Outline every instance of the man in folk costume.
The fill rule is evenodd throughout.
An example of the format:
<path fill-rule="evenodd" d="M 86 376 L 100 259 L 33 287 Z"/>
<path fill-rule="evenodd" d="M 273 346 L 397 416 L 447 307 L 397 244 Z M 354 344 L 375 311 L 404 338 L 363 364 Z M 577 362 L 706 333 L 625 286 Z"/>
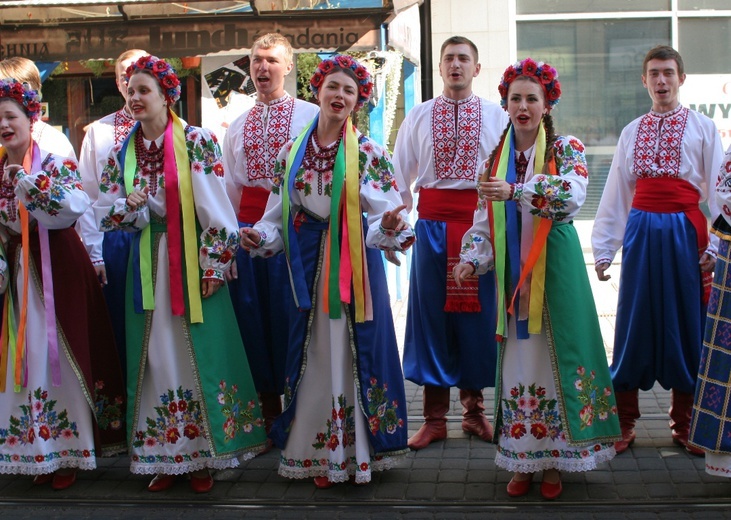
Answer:
<path fill-rule="evenodd" d="M 255 106 L 244 112 L 232 122 L 225 136 L 223 148 L 227 190 L 241 227 L 250 227 L 261 219 L 272 187 L 273 171 L 277 156 L 283 145 L 298 135 L 319 111 L 317 105 L 293 98 L 284 89 L 285 78 L 293 70 L 293 50 L 288 40 L 280 34 L 271 33 L 258 38 L 251 47 L 251 75 L 257 91 Z M 288 328 L 282 311 L 283 303 L 289 296 L 288 278 L 284 257 L 280 255 L 270 258 L 252 258 L 241 248 L 230 272 L 229 289 L 254 379 L 255 386 L 260 397 L 267 433 L 282 409 L 280 396 L 284 388 L 284 363 L 288 341 Z"/>
<path fill-rule="evenodd" d="M 642 80 L 652 100 L 652 110 L 629 124 L 622 130 L 591 235 L 597 277 L 604 282 L 610 278 L 606 273 L 619 247 L 623 248 L 621 277 L 611 372 L 616 394 L 623 439 L 615 445 L 618 453 L 625 451 L 635 438 L 634 425 L 639 416 L 638 389 L 649 390 L 657 380 L 665 389 L 672 389 L 672 401 L 669 413 L 673 441 L 700 456 L 701 451 L 687 445 L 694 389 L 702 344 L 704 322 L 718 239 L 708 234 L 708 222 L 698 205 L 707 199 L 713 219 L 719 215 L 716 200 L 708 194 L 714 189 L 723 154 L 720 138 L 712 119 L 679 104 L 678 92 L 685 79 L 682 57 L 669 46 L 659 46 L 650 50 L 644 59 Z"/>
<path fill-rule="evenodd" d="M 477 201 L 476 184 L 480 174 L 479 168 L 499 141 L 500 135 L 507 123 L 507 116 L 500 106 L 472 94 L 472 81 L 481 72 L 476 45 L 466 38 L 454 35 L 442 44 L 439 68 L 444 84 L 443 94 L 416 107 L 407 115 L 399 131 L 394 151 L 394 167 L 402 196 L 410 211 L 413 203 L 410 187 L 415 180 L 414 192 L 419 194 L 418 208 L 419 216 L 415 229 L 419 239 L 414 247 L 403 362 L 405 378 L 424 386 L 424 423 L 418 432 L 409 439 L 409 446 L 416 450 L 424 448 L 432 442 L 446 438 L 446 414 L 449 409 L 450 386 L 458 386 L 463 407 L 463 430 L 488 442 L 492 437 L 492 428 L 484 413 L 482 388 L 495 385 L 496 346 L 493 336 L 485 332 L 495 327 L 495 285 L 492 277 L 470 277 L 462 287 L 457 287 L 450 274 L 454 265 L 458 263 L 461 237 L 470 228 Z"/>
<path fill-rule="evenodd" d="M 119 231 L 103 233 L 97 229 L 93 211 L 91 207 L 78 221 L 78 229 L 101 283 L 115 334 L 115 338 L 123 369 L 126 374 L 126 340 L 124 314 L 124 305 L 127 263 L 132 234 Z M 79 161 L 79 167 L 84 189 L 93 203 L 97 199 L 102 171 L 107 163 L 110 151 L 116 145 L 120 145 L 129 134 L 135 122 L 125 103 L 122 108 L 97 120 L 88 126 L 82 145 Z M 117 87 L 125 102 L 127 97 L 127 86 L 126 71 L 128 66 L 148 53 L 139 49 L 131 49 L 123 52 L 117 59 L 115 69 Z"/>

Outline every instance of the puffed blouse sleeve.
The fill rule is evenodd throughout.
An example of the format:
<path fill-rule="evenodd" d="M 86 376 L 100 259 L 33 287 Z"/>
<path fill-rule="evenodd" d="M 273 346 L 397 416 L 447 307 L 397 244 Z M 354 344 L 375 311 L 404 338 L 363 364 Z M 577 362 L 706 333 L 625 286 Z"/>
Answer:
<path fill-rule="evenodd" d="M 546 173 L 538 173 L 524 183 L 515 185 L 513 200 L 520 201 L 524 212 L 527 208 L 531 214 L 539 217 L 557 221 L 572 220 L 577 216 L 585 200 L 588 183 L 588 172 L 583 142 L 573 136 L 557 137 L 553 145 L 553 150 L 557 165 L 556 175 L 550 175 Z"/>
<path fill-rule="evenodd" d="M 360 137 L 360 155 L 359 160 L 361 175 L 360 198 L 363 211 L 367 213 L 368 227 L 365 240 L 367 246 L 384 250 L 393 250 L 400 251 L 406 249 L 413 242 L 414 232 L 408 221 L 408 215 L 406 210 L 401 210 L 400 214 L 406 226 L 403 230 L 397 231 L 384 229 L 381 225 L 383 214 L 387 211 L 391 211 L 404 204 L 402 197 L 398 190 L 391 159 L 387 151 L 368 138 Z"/>
<path fill-rule="evenodd" d="M 24 205 L 33 219 L 48 229 L 63 229 L 72 226 L 89 206 L 90 202 L 88 195 L 83 190 L 76 160 L 72 158 L 64 158 L 49 154 L 42 162 L 40 171 L 34 172 L 26 172 L 23 168 L 17 171 L 14 181 L 15 185 L 14 192 L 18 202 Z M 15 231 L 20 231 L 20 223 L 16 206 L 10 214 L 4 211 L 0 212 L 2 222 Z"/>
<path fill-rule="evenodd" d="M 487 205 L 486 199 L 480 196 L 473 217 L 473 225 L 463 236 L 460 254 L 460 263 L 468 263 L 473 265 L 475 269 L 475 274 L 480 275 L 484 274 L 494 267 L 494 258 L 492 246 L 490 240 L 490 234 Z M 484 171 L 488 165 L 486 163 L 479 171 Z"/>
<path fill-rule="evenodd" d="M 100 231 L 111 231 L 122 230 L 132 232 L 137 232 L 150 224 L 150 212 L 147 204 L 143 204 L 135 210 L 130 210 L 126 203 L 127 194 L 131 191 L 125 184 L 120 158 L 121 150 L 121 145 L 115 145 L 112 149 L 100 177 L 98 200 L 93 204 L 94 216 Z M 140 176 L 134 175 L 134 188 L 139 188 Z"/>
<path fill-rule="evenodd" d="M 716 203 L 720 209 L 720 213 L 729 225 L 731 227 L 731 147 L 729 147 L 722 162 L 718 175 L 718 179 L 716 191 Z"/>
<path fill-rule="evenodd" d="M 189 126 L 186 129 L 186 137 L 191 174 L 196 216 L 202 230 L 199 239 L 199 258 L 200 266 L 203 271 L 203 279 L 211 279 L 224 280 L 224 274 L 235 257 L 238 246 L 238 223 L 233 209 L 227 200 L 222 153 L 215 134 L 204 128 Z"/>

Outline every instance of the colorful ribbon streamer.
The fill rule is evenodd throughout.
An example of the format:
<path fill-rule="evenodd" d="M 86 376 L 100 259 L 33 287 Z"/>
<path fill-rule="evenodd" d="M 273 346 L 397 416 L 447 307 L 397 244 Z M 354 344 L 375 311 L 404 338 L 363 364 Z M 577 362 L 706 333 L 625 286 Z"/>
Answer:
<path fill-rule="evenodd" d="M 324 308 L 331 319 L 339 319 L 341 315 L 341 302 L 354 304 L 356 322 L 363 322 L 372 319 L 373 313 L 366 261 L 360 195 L 359 154 L 358 139 L 352 122 L 349 117 L 344 124 L 343 137 L 336 156 L 333 174 L 329 227 L 326 242 L 324 266 L 325 276 L 324 280 L 325 290 Z M 294 227 L 291 212 L 291 193 L 294 189 L 295 177 L 302 164 L 307 142 L 317 127 L 319 115 L 306 130 L 296 139 L 290 152 L 282 188 L 283 206 L 283 237 L 296 303 L 299 309 L 311 309 L 311 303 L 307 289 L 298 273 L 303 273 L 299 249 L 294 234 Z M 354 289 L 351 295 L 351 283 Z"/>

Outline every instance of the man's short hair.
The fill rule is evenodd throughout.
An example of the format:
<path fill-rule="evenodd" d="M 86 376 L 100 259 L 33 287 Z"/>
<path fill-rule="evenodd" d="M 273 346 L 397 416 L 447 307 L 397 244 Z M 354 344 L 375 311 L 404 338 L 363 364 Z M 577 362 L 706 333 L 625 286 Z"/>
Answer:
<path fill-rule="evenodd" d="M 115 63 L 120 63 L 126 60 L 135 56 L 144 56 L 149 54 L 148 52 L 141 49 L 129 49 L 120 54 L 117 59 Z"/>
<path fill-rule="evenodd" d="M 475 63 L 479 63 L 479 53 L 476 45 L 472 41 L 465 37 L 461 36 L 452 36 L 443 42 L 440 52 L 440 62 L 442 57 L 447 46 L 451 45 L 455 45 L 466 44 L 472 49 L 474 56 Z"/>
<path fill-rule="evenodd" d="M 677 63 L 678 74 L 682 76 L 684 73 L 684 66 L 682 57 L 675 49 L 667 45 L 659 45 L 652 48 L 646 55 L 643 62 L 643 75 L 646 75 L 648 62 L 654 59 L 661 60 L 673 60 Z"/>
<path fill-rule="evenodd" d="M 278 45 L 283 47 L 285 51 L 285 55 L 289 63 L 292 63 L 294 54 L 292 47 L 288 39 L 279 33 L 268 33 L 256 39 L 252 45 L 251 52 L 253 55 L 255 48 L 269 49 Z"/>
<path fill-rule="evenodd" d="M 27 58 L 18 56 L 13 56 L 0 61 L 0 78 L 6 79 L 12 78 L 20 82 L 25 82 L 29 84 L 31 88 L 39 92 L 41 91 L 41 79 L 39 70 L 33 61 Z"/>

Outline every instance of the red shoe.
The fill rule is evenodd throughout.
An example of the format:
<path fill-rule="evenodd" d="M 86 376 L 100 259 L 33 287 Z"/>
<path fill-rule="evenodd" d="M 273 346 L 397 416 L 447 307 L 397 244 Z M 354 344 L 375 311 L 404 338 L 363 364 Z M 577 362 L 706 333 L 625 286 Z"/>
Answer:
<path fill-rule="evenodd" d="M 674 430 L 672 434 L 673 443 L 680 446 L 684 447 L 687 452 L 692 455 L 697 456 L 705 456 L 705 452 L 702 450 L 692 446 L 688 444 L 687 435 L 685 437 L 681 434 L 677 434 Z"/>
<path fill-rule="evenodd" d="M 334 486 L 334 482 L 329 481 L 328 477 L 324 476 L 317 476 L 319 477 L 314 477 L 314 483 L 317 489 L 328 489 Z"/>
<path fill-rule="evenodd" d="M 35 476 L 33 480 L 33 484 L 36 485 L 43 485 L 49 483 L 53 480 L 54 474 L 55 473 L 47 473 L 45 474 L 40 474 Z"/>
<path fill-rule="evenodd" d="M 447 438 L 447 429 L 445 420 L 439 420 L 437 421 L 426 421 L 414 435 L 408 439 L 407 446 L 413 450 L 420 450 L 425 448 L 433 442 L 443 440 Z"/>
<path fill-rule="evenodd" d="M 517 497 L 525 495 L 529 492 L 532 482 L 533 474 L 531 473 L 528 479 L 524 480 L 515 480 L 515 477 L 511 478 L 511 479 L 507 486 L 507 492 L 509 496 L 513 497 Z"/>
<path fill-rule="evenodd" d="M 158 474 L 152 479 L 148 485 L 148 491 L 155 492 L 163 491 L 168 489 L 172 487 L 175 481 L 175 476 L 173 475 Z"/>
<path fill-rule="evenodd" d="M 553 500 L 557 498 L 561 495 L 562 491 L 562 484 L 560 480 L 555 483 L 551 483 L 544 480 L 541 484 L 541 494 L 545 499 L 549 500 Z"/>
<path fill-rule="evenodd" d="M 214 485 L 214 481 L 209 472 L 206 477 L 198 477 L 191 475 L 190 480 L 190 485 L 192 490 L 197 493 L 206 493 L 210 491 Z"/>
<path fill-rule="evenodd" d="M 75 483 L 76 479 L 76 471 L 75 469 L 68 473 L 61 473 L 57 471 L 53 475 L 51 487 L 55 490 L 62 490 L 68 488 Z"/>
<path fill-rule="evenodd" d="M 623 431 L 622 434 L 622 440 L 615 442 L 614 445 L 617 455 L 618 455 L 626 451 L 629 447 L 635 441 L 636 435 L 635 431 L 633 430 Z"/>

